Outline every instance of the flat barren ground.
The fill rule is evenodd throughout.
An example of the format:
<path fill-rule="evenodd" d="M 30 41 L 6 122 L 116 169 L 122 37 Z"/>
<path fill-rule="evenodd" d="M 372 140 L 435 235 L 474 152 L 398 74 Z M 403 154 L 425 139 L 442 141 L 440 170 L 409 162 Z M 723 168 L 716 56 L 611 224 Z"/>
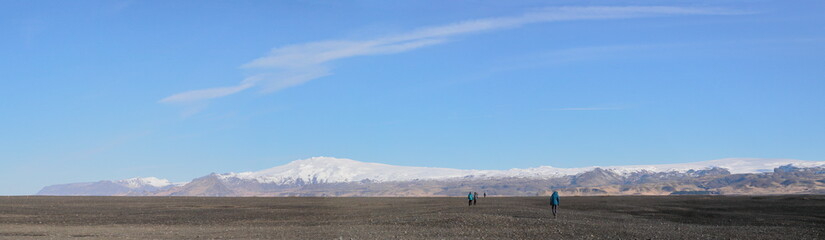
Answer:
<path fill-rule="evenodd" d="M 96 239 L 152 239 L 179 238 L 234 239 L 243 238 L 266 239 L 550 239 L 825 239 L 825 196 L 699 196 L 657 197 L 626 196 L 614 197 L 562 197 L 558 219 L 552 217 L 547 197 L 482 197 L 476 206 L 468 207 L 465 198 L 286 198 L 126 197 L 0 197 L 0 239 L 60 239 L 73 238 Z"/>

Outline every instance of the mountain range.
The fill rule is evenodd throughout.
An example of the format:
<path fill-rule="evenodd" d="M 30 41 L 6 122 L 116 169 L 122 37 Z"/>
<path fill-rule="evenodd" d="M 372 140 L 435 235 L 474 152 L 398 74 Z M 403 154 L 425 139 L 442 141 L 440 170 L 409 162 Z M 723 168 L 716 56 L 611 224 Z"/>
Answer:
<path fill-rule="evenodd" d="M 567 195 L 656 195 L 679 194 L 764 194 L 825 193 L 825 161 L 810 161 L 786 159 L 732 158 L 681 164 L 644 165 L 570 168 L 558 168 L 549 166 L 521 169 L 497 170 L 470 170 L 443 168 L 399 166 L 328 157 L 314 157 L 259 171 L 218 174 L 214 173 L 183 183 L 173 183 L 167 180 L 152 177 L 54 185 L 43 188 L 37 195 L 175 196 L 460 196 L 470 191 L 485 192 L 491 195 L 523 196 L 528 195 L 543 195 L 555 190 Z"/>

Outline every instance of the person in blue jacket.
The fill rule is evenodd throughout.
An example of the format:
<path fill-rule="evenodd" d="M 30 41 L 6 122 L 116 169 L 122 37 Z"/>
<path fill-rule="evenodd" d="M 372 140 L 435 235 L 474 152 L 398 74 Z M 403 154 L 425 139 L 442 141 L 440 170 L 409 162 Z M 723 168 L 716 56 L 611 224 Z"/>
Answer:
<path fill-rule="evenodd" d="M 471 191 L 468 195 L 469 202 L 469 206 L 472 206 L 473 205 L 474 197 L 472 192 Z"/>
<path fill-rule="evenodd" d="M 559 203 L 559 195 L 557 191 L 554 191 L 551 196 L 551 202 L 552 212 L 555 218 L 557 214 L 557 210 Z"/>

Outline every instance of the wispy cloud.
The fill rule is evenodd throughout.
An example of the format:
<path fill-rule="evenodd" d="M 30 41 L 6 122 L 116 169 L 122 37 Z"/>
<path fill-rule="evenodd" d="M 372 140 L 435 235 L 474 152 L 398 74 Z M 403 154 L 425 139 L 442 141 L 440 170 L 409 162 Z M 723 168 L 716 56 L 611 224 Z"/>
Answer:
<path fill-rule="evenodd" d="M 191 102 L 228 96 L 258 86 L 263 87 L 262 92 L 272 92 L 304 83 L 331 74 L 330 70 L 324 64 L 331 61 L 351 57 L 399 53 L 447 42 L 456 36 L 519 27 L 527 24 L 562 21 L 631 18 L 683 15 L 715 15 L 740 14 L 744 12 L 713 8 L 690 8 L 686 7 L 650 6 L 638 7 L 571 7 L 549 8 L 528 12 L 518 16 L 478 19 L 431 27 L 422 28 L 405 33 L 368 40 L 355 41 L 345 40 L 334 40 L 304 43 L 274 48 L 269 54 L 242 65 L 242 68 L 263 70 L 263 72 L 245 79 L 235 86 L 221 87 L 188 91 L 172 95 L 159 101 L 168 103 Z"/>
<path fill-rule="evenodd" d="M 162 102 L 179 102 L 201 100 L 221 97 L 233 94 L 244 90 L 255 85 L 253 84 L 247 83 L 246 79 L 243 83 L 237 86 L 223 87 L 205 89 L 189 91 L 181 93 L 176 94 L 165 98 L 160 101 Z"/>

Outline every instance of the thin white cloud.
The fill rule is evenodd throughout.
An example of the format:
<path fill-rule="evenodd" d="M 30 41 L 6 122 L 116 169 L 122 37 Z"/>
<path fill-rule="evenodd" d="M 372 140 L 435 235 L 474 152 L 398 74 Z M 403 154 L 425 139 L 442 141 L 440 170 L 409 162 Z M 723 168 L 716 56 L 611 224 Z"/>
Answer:
<path fill-rule="evenodd" d="M 724 9 L 657 6 L 632 7 L 572 7 L 548 8 L 526 13 L 519 16 L 479 19 L 438 26 L 422 28 L 405 33 L 370 40 L 354 41 L 336 40 L 313 42 L 285 46 L 273 49 L 268 55 L 242 65 L 243 68 L 264 70 L 267 72 L 249 77 L 236 86 L 213 88 L 183 92 L 161 99 L 164 103 L 198 101 L 226 96 L 237 93 L 255 86 L 262 86 L 264 92 L 271 92 L 298 85 L 331 74 L 324 64 L 331 61 L 350 57 L 398 53 L 448 42 L 451 37 L 461 35 L 519 27 L 527 24 L 562 21 L 631 18 L 683 15 L 723 15 L 744 13 Z"/>
<path fill-rule="evenodd" d="M 256 79 L 255 84 L 261 84 L 263 89 L 262 91 L 266 93 L 277 91 L 286 88 L 301 84 L 310 80 L 329 75 L 330 73 L 327 68 L 319 67 L 314 68 L 294 69 L 290 72 L 283 74 L 260 74 L 255 76 Z"/>
<path fill-rule="evenodd" d="M 237 86 L 223 87 L 204 89 L 188 91 L 180 93 L 165 98 L 159 101 L 161 102 L 182 102 L 202 100 L 221 97 L 233 94 L 244 90 L 253 86 L 255 84 L 245 82 Z"/>

